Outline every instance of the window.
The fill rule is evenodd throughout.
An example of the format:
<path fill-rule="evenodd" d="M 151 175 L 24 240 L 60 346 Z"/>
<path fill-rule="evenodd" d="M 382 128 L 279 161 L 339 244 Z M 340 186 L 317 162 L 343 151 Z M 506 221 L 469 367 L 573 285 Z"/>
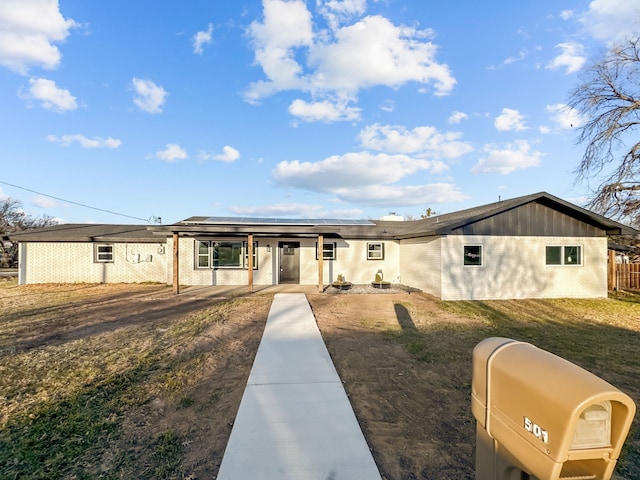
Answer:
<path fill-rule="evenodd" d="M 546 246 L 546 265 L 562 265 L 562 247 L 558 246 Z"/>
<path fill-rule="evenodd" d="M 196 241 L 196 268 L 248 268 L 248 250 L 245 242 L 227 242 L 205 241 Z M 254 241 L 253 248 L 253 268 L 257 269 L 258 262 L 257 249 L 258 243 Z"/>
<path fill-rule="evenodd" d="M 197 241 L 197 268 L 210 268 L 210 252 L 209 250 L 210 246 L 210 242 L 206 241 Z"/>
<path fill-rule="evenodd" d="M 325 260 L 335 260 L 336 258 L 336 243 L 323 243 L 322 256 L 324 261 Z M 316 260 L 317 258 L 317 248 L 318 244 L 316 242 Z"/>
<path fill-rule="evenodd" d="M 464 266 L 482 266 L 482 245 L 465 245 L 463 254 L 464 262 Z"/>
<path fill-rule="evenodd" d="M 226 268 L 235 267 L 237 268 L 241 267 L 243 244 L 242 242 L 213 242 L 213 267 Z"/>
<path fill-rule="evenodd" d="M 582 263 L 581 258 L 581 246 L 564 246 L 564 265 L 579 265 Z"/>
<path fill-rule="evenodd" d="M 582 265 L 582 259 L 581 246 L 546 246 L 546 265 Z"/>
<path fill-rule="evenodd" d="M 257 253 L 258 249 L 258 243 L 259 242 L 255 241 L 253 242 L 252 261 L 253 269 L 256 270 L 258 265 L 257 259 L 258 259 Z M 243 242 L 243 246 L 245 249 L 244 259 L 244 263 L 243 267 L 248 269 L 249 262 L 248 261 L 248 251 L 247 242 Z"/>
<path fill-rule="evenodd" d="M 378 242 L 376 243 L 367 243 L 367 260 L 384 260 L 384 243 Z"/>
<path fill-rule="evenodd" d="M 94 256 L 95 262 L 100 263 L 113 263 L 114 259 L 113 245 L 103 244 L 96 244 L 95 247 Z"/>

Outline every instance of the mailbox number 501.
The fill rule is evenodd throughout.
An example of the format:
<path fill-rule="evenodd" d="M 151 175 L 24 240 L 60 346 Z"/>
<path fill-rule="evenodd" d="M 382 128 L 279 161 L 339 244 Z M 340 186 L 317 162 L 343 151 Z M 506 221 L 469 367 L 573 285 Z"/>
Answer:
<path fill-rule="evenodd" d="M 532 421 L 532 420 L 525 416 L 524 419 L 524 428 L 538 439 L 542 441 L 543 443 L 548 444 L 549 438 L 548 431 L 542 428 L 537 424 Z"/>

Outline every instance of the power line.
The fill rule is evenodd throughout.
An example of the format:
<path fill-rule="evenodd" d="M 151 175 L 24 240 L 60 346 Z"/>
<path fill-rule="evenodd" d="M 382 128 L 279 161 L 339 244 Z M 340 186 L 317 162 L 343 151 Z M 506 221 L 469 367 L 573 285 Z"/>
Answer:
<path fill-rule="evenodd" d="M 72 201 L 61 198 L 51 195 L 40 192 L 24 187 L 13 184 L 0 180 L 0 184 L 2 184 L 16 188 L 33 193 L 57 200 L 63 202 L 86 208 L 111 214 L 151 223 L 152 220 L 157 222 L 161 218 L 153 216 L 148 219 L 141 218 L 108 210 Z"/>

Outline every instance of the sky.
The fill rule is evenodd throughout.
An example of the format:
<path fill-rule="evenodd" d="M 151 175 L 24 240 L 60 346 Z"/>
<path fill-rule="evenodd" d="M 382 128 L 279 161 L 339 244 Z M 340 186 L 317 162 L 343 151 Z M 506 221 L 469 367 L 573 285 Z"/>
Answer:
<path fill-rule="evenodd" d="M 37 217 L 46 215 L 64 223 L 174 223 L 192 216 L 376 219 L 391 212 L 417 219 L 427 208 L 439 214 L 544 191 L 581 206 L 593 185 L 575 182 L 575 172 L 585 148 L 577 143 L 578 129 L 586 120 L 567 106 L 571 92 L 589 70 L 611 47 L 640 34 L 640 0 L 503 0 L 442 2 L 419 0 L 108 0 L 0 0 L 0 197 L 18 200 L 27 214 Z"/>

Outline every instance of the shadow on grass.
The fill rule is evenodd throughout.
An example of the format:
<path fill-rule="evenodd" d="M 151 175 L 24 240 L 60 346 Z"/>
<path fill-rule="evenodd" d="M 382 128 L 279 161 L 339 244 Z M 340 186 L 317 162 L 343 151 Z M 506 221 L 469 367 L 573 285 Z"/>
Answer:
<path fill-rule="evenodd" d="M 160 296 L 149 302 L 150 295 L 157 292 L 137 292 L 133 293 L 125 292 L 120 294 L 105 296 L 99 299 L 77 300 L 69 304 L 57 305 L 16 312 L 3 318 L 5 324 L 11 321 L 19 323 L 20 327 L 12 332 L 3 334 L 0 329 L 0 353 L 7 350 L 13 354 L 31 350 L 44 346 L 55 346 L 128 327 L 159 324 L 166 323 L 179 316 L 195 313 L 224 300 L 213 298 L 207 299 L 170 296 Z"/>
<path fill-rule="evenodd" d="M 419 358 L 424 357 L 429 352 L 428 357 L 432 362 L 453 365 L 457 356 L 465 358 L 464 368 L 469 370 L 471 366 L 471 352 L 477 343 L 487 337 L 505 337 L 530 343 L 568 360 L 593 373 L 628 394 L 640 406 L 640 385 L 637 380 L 640 369 L 640 331 L 633 329 L 628 329 L 614 322 L 608 323 L 605 316 L 598 320 L 594 312 L 603 305 L 594 300 L 592 312 L 587 305 L 577 309 L 572 300 L 524 300 L 516 302 L 503 301 L 442 302 L 443 309 L 473 318 L 483 318 L 484 325 L 474 327 L 451 324 L 429 326 L 420 329 L 421 340 L 426 345 Z M 636 417 L 615 472 L 625 478 L 640 478 L 640 420 Z M 627 315 L 632 317 L 635 310 L 629 310 L 640 302 L 640 295 L 626 295 L 616 299 L 628 304 L 623 307 Z M 451 372 L 456 378 L 470 380 L 470 371 Z M 411 342 L 417 341 L 415 332 L 411 337 Z M 636 317 L 640 319 L 640 308 Z"/>

